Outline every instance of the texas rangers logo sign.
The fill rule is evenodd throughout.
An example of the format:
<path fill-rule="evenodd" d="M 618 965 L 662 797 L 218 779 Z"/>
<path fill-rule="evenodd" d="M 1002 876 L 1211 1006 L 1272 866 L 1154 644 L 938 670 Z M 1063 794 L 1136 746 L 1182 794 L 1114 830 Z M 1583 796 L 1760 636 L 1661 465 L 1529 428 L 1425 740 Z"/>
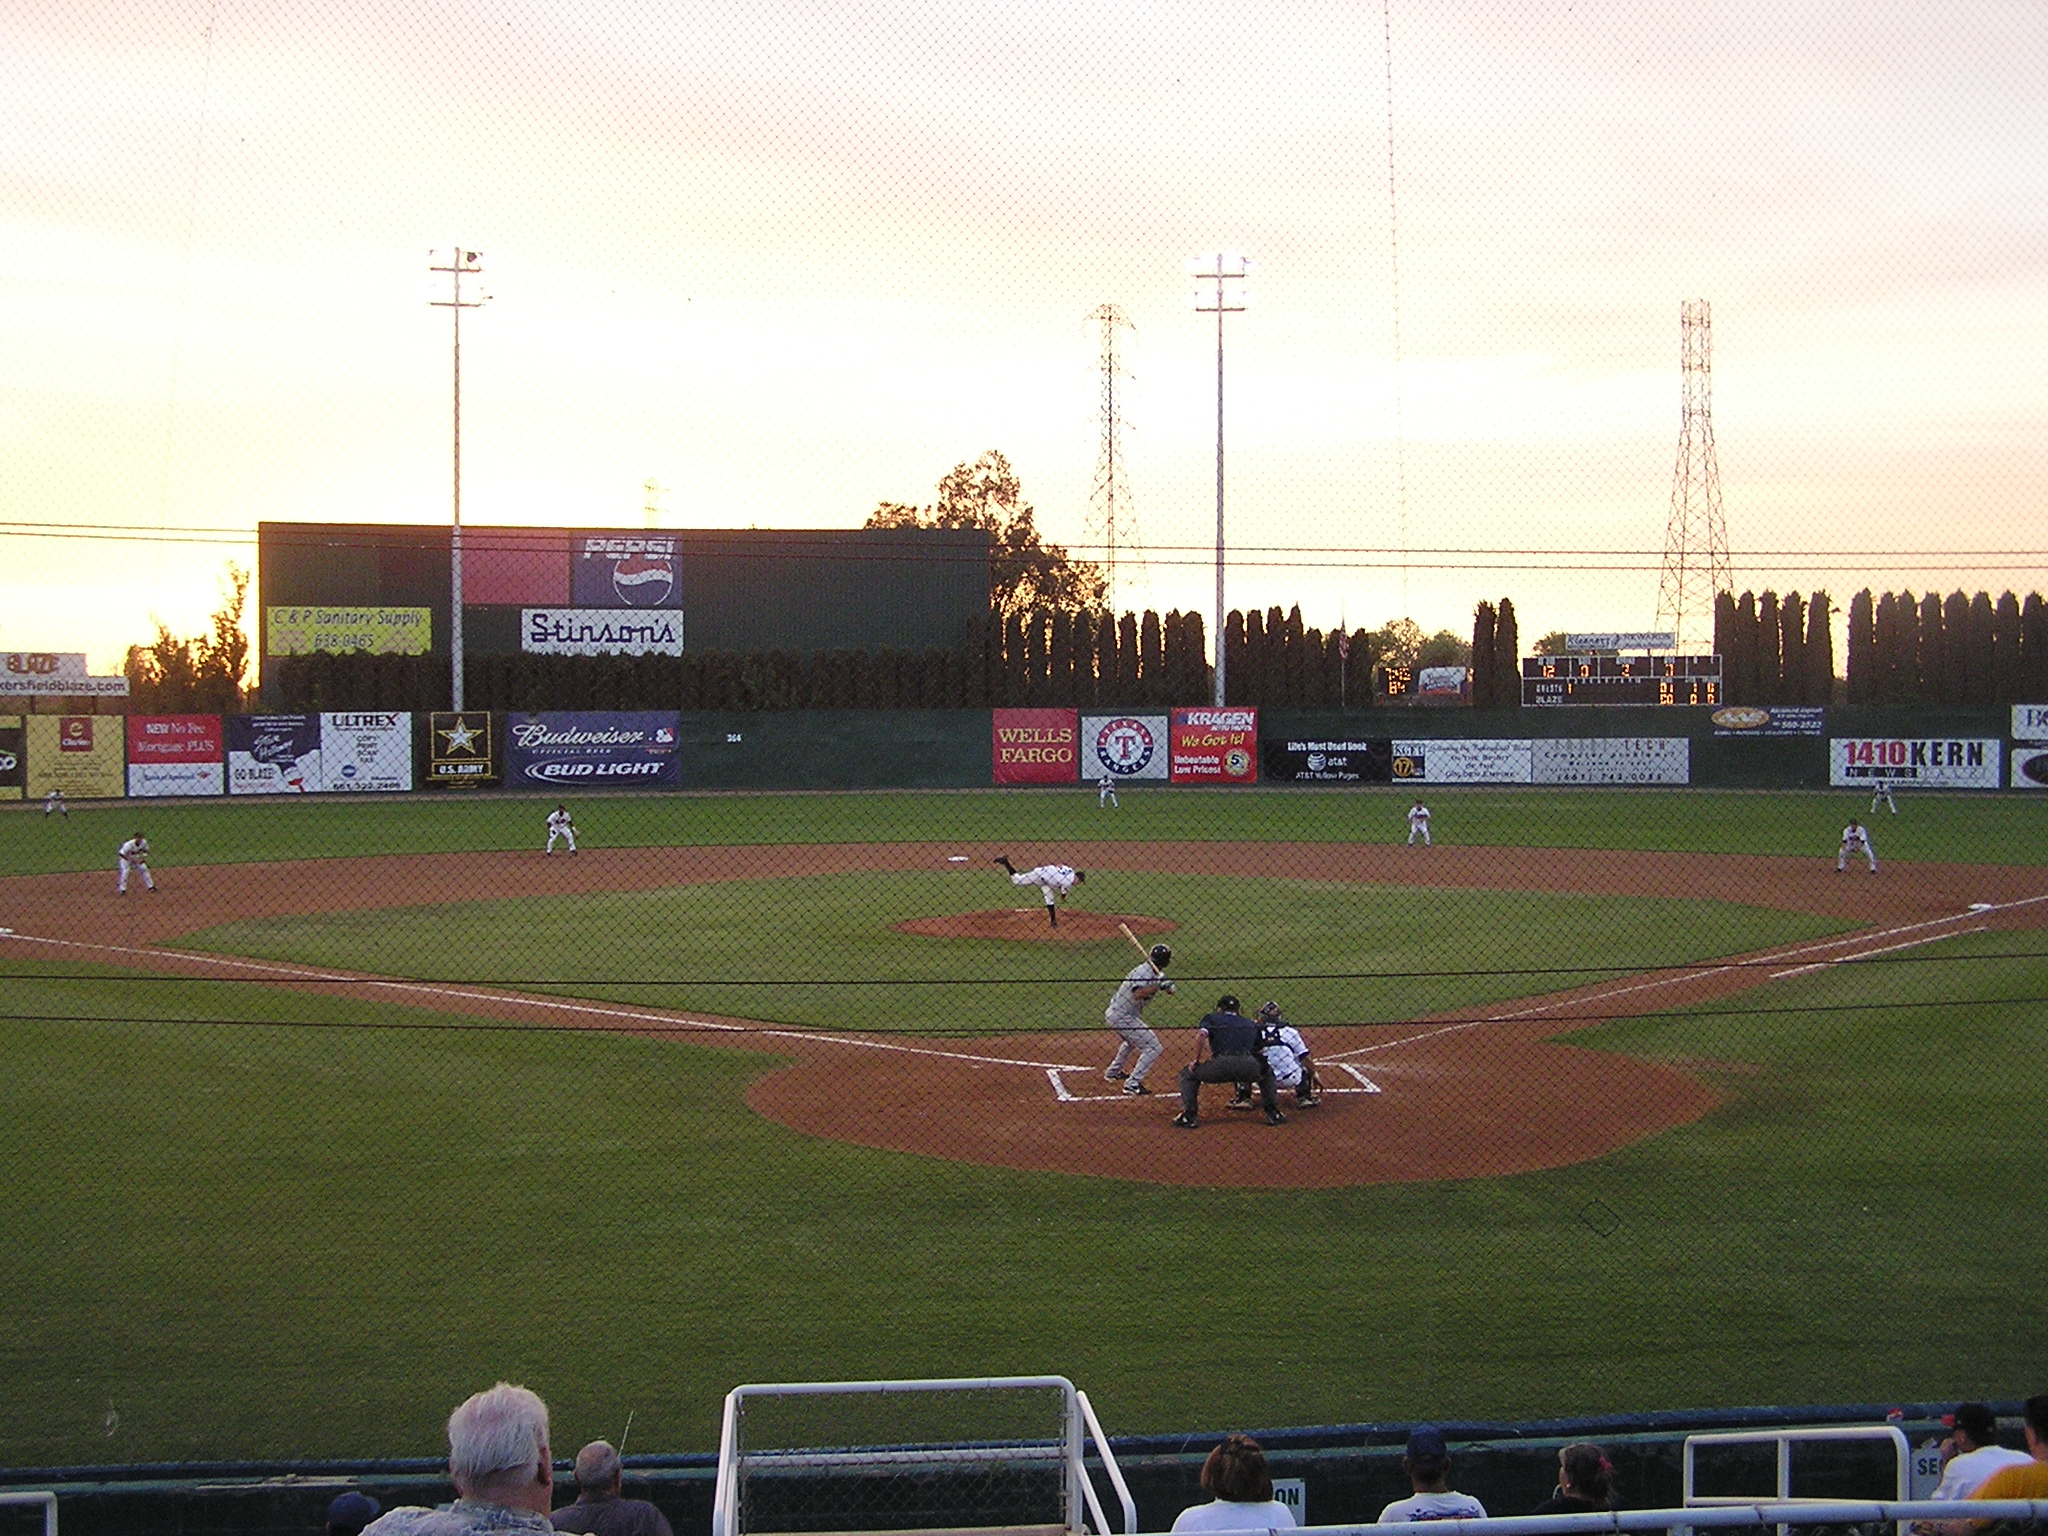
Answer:
<path fill-rule="evenodd" d="M 680 562 L 677 538 L 661 535 L 596 535 L 577 538 L 572 583 L 574 606 L 600 608 L 676 608 L 681 606 Z"/>
<path fill-rule="evenodd" d="M 1132 777 L 1141 773 L 1153 759 L 1157 745 L 1155 734 L 1143 720 L 1129 717 L 1119 717 L 1106 721 L 1095 734 L 1094 750 L 1097 760 L 1109 773 L 1122 777 Z"/>

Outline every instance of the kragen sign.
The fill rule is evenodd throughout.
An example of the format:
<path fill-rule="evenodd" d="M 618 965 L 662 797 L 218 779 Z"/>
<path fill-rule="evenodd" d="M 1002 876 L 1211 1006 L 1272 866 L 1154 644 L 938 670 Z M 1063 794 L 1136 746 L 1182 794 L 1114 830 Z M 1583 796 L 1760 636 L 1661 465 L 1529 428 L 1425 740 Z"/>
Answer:
<path fill-rule="evenodd" d="M 680 715 L 673 712 L 545 712 L 507 717 L 506 736 L 507 775 L 515 783 L 553 787 L 591 787 L 623 783 L 680 787 Z"/>
<path fill-rule="evenodd" d="M 1170 717 L 1171 780 L 1176 783 L 1247 784 L 1256 782 L 1258 775 L 1257 709 L 1252 707 L 1204 707 L 1173 710 Z"/>
<path fill-rule="evenodd" d="M 528 654 L 585 655 L 626 655 L 659 654 L 680 656 L 684 649 L 683 616 L 679 610 L 649 612 L 632 609 L 527 609 L 522 610 L 521 647 Z"/>

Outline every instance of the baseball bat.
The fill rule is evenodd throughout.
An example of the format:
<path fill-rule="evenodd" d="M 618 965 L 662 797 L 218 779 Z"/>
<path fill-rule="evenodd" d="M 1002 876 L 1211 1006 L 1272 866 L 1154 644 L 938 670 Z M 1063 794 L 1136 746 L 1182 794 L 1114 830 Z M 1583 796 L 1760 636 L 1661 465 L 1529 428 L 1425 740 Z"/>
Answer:
<path fill-rule="evenodd" d="M 1149 962 L 1151 958 L 1149 949 L 1141 943 L 1126 923 L 1120 921 L 1118 925 L 1119 929 L 1145 959 Z"/>

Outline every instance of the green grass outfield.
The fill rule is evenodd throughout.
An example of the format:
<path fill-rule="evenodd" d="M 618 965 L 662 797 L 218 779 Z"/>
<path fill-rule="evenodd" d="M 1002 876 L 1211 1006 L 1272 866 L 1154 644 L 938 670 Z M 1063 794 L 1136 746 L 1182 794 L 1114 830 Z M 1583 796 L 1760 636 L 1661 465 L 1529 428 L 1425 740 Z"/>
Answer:
<path fill-rule="evenodd" d="M 1112 1433 L 1409 1417 L 1514 1417 L 1734 1403 L 2018 1396 L 2038 1390 L 2048 1236 L 2031 1192 L 2048 1147 L 2048 941 L 1982 934 L 1757 989 L 1694 1015 L 1623 1021 L 1574 1035 L 1573 1044 L 1699 1064 L 1728 1102 L 1711 1117 L 1579 1168 L 1496 1180 L 1272 1195 L 1004 1172 L 823 1142 L 749 1115 L 736 1101 L 771 1055 L 475 1024 L 452 1015 L 6 958 L 0 1112 L 0 1464 L 435 1453 L 448 1406 L 502 1375 L 544 1392 L 565 1445 L 632 1424 L 635 1450 L 709 1449 L 721 1394 L 739 1380 L 1064 1371 L 1090 1390 Z M 1111 826 L 1076 795 L 786 796 L 578 802 L 578 822 L 655 843 L 664 817 L 702 841 L 1203 836 L 1392 840 L 1405 799 L 1357 794 L 1132 795 Z M 1433 793 L 1445 839 L 1505 841 L 1828 853 L 1853 796 Z M 538 842 L 534 801 L 152 807 L 144 821 L 164 864 Z M 1365 969 L 1443 970 L 1443 909 L 1380 892 L 1322 892 L 1261 880 L 1232 891 L 1206 947 L 1270 953 L 1285 936 L 1251 928 L 1293 915 L 1303 949 L 1367 945 Z M 1881 854 L 2047 864 L 2036 801 L 1922 796 L 1876 826 Z M 576 914 L 521 901 L 460 908 L 423 962 L 552 967 Z M 1432 894 L 1502 963 L 1614 916 L 1583 897 L 1525 905 L 1480 893 Z M 77 810 L 68 828 L 27 812 L 0 817 L 0 868 L 100 867 L 134 808 Z M 1789 932 L 1814 920 L 1674 898 L 1637 907 L 1632 965 L 1698 940 Z M 210 936 L 245 948 L 396 944 L 372 916 Z M 1377 981 L 1388 1014 L 1437 1005 L 1474 979 L 1438 975 Z M 806 895 L 855 926 L 860 901 L 825 879 Z M 1000 963 L 1053 969 L 1043 986 L 1090 955 L 1038 950 Z M 638 896 L 649 924 L 709 914 L 659 906 L 698 892 Z M 814 957 L 868 970 L 885 949 Z M 601 932 L 634 932 L 598 897 Z M 512 905 L 516 921 L 458 925 Z"/>

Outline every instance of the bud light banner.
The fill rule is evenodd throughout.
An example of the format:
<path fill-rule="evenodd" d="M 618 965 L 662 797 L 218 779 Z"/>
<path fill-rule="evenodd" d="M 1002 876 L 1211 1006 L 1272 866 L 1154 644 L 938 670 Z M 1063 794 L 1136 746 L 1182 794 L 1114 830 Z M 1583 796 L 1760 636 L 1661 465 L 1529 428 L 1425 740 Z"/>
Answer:
<path fill-rule="evenodd" d="M 580 535 L 573 542 L 571 607 L 592 609 L 679 609 L 683 606 L 679 545 L 675 536 L 655 533 L 640 535 Z"/>
<path fill-rule="evenodd" d="M 225 791 L 225 755 L 222 717 L 217 715 L 127 716 L 127 793 L 132 797 L 222 795 Z"/>
<path fill-rule="evenodd" d="M 1118 780 L 1150 780 L 1165 781 L 1169 779 L 1169 724 L 1167 715 L 1092 715 L 1081 718 L 1081 775 L 1092 782 L 1106 773 Z"/>
<path fill-rule="evenodd" d="M 340 792 L 407 792 L 413 788 L 412 718 L 410 712 L 340 712 L 321 715 L 321 789 Z"/>
<path fill-rule="evenodd" d="M 993 781 L 998 784 L 1075 783 L 1078 776 L 1078 713 L 1071 709 L 1047 708 L 1043 709 L 997 709 L 992 711 L 992 757 Z"/>
<path fill-rule="evenodd" d="M 508 716 L 505 732 L 507 783 L 520 786 L 562 788 L 634 785 L 680 787 L 682 780 L 679 751 L 680 715 L 673 712 L 544 712 Z"/>
<path fill-rule="evenodd" d="M 1174 783 L 1252 784 L 1258 779 L 1258 711 L 1252 707 L 1174 709 L 1170 716 L 1170 778 Z"/>
<path fill-rule="evenodd" d="M 321 789 L 321 727 L 317 714 L 230 715 L 224 718 L 229 795 L 298 794 Z"/>

